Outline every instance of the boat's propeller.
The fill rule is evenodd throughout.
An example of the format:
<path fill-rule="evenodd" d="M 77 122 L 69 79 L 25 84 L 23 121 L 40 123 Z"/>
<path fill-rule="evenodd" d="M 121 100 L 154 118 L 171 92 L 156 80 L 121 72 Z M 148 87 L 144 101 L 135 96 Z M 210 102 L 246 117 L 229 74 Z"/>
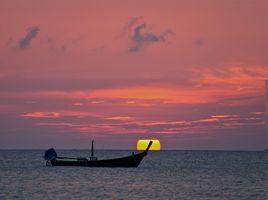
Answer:
<path fill-rule="evenodd" d="M 55 148 L 51 148 L 45 151 L 44 159 L 48 161 L 53 160 L 51 159 L 57 158 L 57 154 L 55 150 L 53 149 Z"/>

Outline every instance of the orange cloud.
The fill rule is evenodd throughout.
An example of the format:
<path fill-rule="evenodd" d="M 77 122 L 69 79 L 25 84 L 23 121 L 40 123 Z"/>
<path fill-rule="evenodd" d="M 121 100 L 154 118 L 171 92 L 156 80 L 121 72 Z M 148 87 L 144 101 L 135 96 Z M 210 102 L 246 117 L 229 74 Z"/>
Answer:
<path fill-rule="evenodd" d="M 234 84 L 247 84 L 250 82 L 261 81 L 263 82 L 268 76 L 268 71 L 267 66 L 247 66 L 236 65 L 232 66 L 228 66 L 220 68 L 214 69 L 216 68 L 207 68 L 203 69 L 202 67 L 203 81 L 205 83 L 213 83 Z"/>
<path fill-rule="evenodd" d="M 208 93 L 204 92 L 200 92 L 199 95 L 196 95 L 197 89 L 193 88 L 191 90 L 188 88 L 181 88 L 168 85 L 161 86 L 157 85 L 153 86 L 149 86 L 129 87 L 124 88 L 106 89 L 91 91 L 90 96 L 94 98 L 123 99 L 128 99 L 127 104 L 139 104 L 140 102 L 136 100 L 155 101 L 160 101 L 164 103 L 202 103 L 212 100 Z"/>
<path fill-rule="evenodd" d="M 87 119 L 84 121 L 77 121 L 73 123 L 61 121 L 62 122 L 40 122 L 34 124 L 40 126 L 56 127 L 58 131 L 62 132 L 67 130 L 78 133 L 83 134 L 97 134 L 101 135 L 106 134 L 163 134 L 167 135 L 180 134 L 195 134 L 212 133 L 215 129 L 215 131 L 222 130 L 237 129 L 242 128 L 246 126 L 264 126 L 264 123 L 258 112 L 251 112 L 243 115 L 227 114 L 212 115 L 206 118 L 202 118 L 194 120 L 179 120 L 161 121 L 156 120 L 154 121 L 140 120 L 127 116 L 100 117 L 99 120 L 92 123 L 88 123 Z M 32 115 L 39 117 L 49 113 L 44 113 L 42 114 L 38 114 Z M 65 116 L 67 113 L 62 112 Z M 74 113 L 68 113 L 69 115 Z"/>
<path fill-rule="evenodd" d="M 114 120 L 125 121 L 134 120 L 134 118 L 133 117 L 125 116 L 113 116 L 115 117 L 111 117 L 105 118 L 109 120 Z"/>
<path fill-rule="evenodd" d="M 200 104 L 205 103 L 216 102 L 221 99 L 227 98 L 251 96 L 257 97 L 263 94 L 264 80 L 268 78 L 268 68 L 265 66 L 253 66 L 247 67 L 245 66 L 235 65 L 230 66 L 214 68 L 206 67 L 198 68 L 192 71 L 192 78 L 190 75 L 189 79 L 192 80 L 192 84 L 185 85 L 182 81 L 181 85 L 170 82 L 162 83 L 164 82 L 158 83 L 157 82 L 145 84 L 141 86 L 133 86 L 117 87 L 106 89 L 105 88 L 88 90 L 90 89 L 79 90 L 79 89 L 69 91 L 61 90 L 27 91 L 16 92 L 10 91 L 9 92 L 5 91 L 0 92 L 0 97 L 6 97 L 26 99 L 35 99 L 37 98 L 61 100 L 68 99 L 79 101 L 84 99 L 93 104 L 105 104 L 106 100 L 117 99 L 121 99 L 129 105 L 140 106 L 153 106 L 162 103 Z M 230 105 L 234 105 L 238 102 L 225 102 Z M 257 99 L 247 100 L 247 103 L 251 103 Z M 80 102 L 73 105 L 82 105 Z"/>
<path fill-rule="evenodd" d="M 251 66 L 245 67 L 247 66 L 234 65 L 236 66 L 229 66 L 216 68 L 202 68 L 202 71 L 199 71 L 201 77 L 198 81 L 201 86 L 205 86 L 205 85 L 216 88 L 219 90 L 227 92 L 232 91 L 234 96 L 235 95 L 257 94 L 257 93 L 261 94 L 264 86 L 264 80 L 268 78 L 268 70 L 267 66 Z"/>
<path fill-rule="evenodd" d="M 81 118 L 86 117 L 90 117 L 88 116 L 95 117 L 99 117 L 101 116 L 91 112 L 71 111 L 73 110 L 66 110 L 66 111 L 48 112 L 33 112 L 22 114 L 21 116 L 25 117 L 34 118 L 57 118 L 69 116 Z"/>
<path fill-rule="evenodd" d="M 30 112 L 32 113 L 27 113 L 22 115 L 23 117 L 36 118 L 58 118 L 60 117 L 60 113 L 54 112 Z"/>

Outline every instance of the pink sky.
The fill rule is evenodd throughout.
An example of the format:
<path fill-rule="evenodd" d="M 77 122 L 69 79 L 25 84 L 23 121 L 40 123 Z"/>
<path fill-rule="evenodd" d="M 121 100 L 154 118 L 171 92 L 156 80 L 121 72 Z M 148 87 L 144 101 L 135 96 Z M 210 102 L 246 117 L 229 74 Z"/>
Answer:
<path fill-rule="evenodd" d="M 267 147 L 264 113 L 265 97 L 265 80 L 268 80 L 268 2 L 264 0 L 217 0 L 189 1 L 169 0 L 165 1 L 151 0 L 122 1 L 124 0 L 67 1 L 5 0 L 0 3 L 0 149 L 11 148 L 89 148 L 91 139 L 95 139 L 97 148 L 135 148 L 137 140 L 143 138 L 155 138 L 161 141 L 163 149 L 213 149 L 236 150 L 259 150 Z"/>

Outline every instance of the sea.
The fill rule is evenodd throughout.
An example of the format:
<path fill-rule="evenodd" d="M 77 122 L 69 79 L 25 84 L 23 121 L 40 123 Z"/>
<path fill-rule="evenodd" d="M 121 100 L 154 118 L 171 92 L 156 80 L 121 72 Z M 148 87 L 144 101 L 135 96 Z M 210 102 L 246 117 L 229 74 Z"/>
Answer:
<path fill-rule="evenodd" d="M 44 150 L 0 150 L 0 200 L 18 199 L 33 200 L 81 200 L 92 200 L 96 199 L 103 200 L 109 199 L 122 200 L 128 199 L 135 200 L 151 199 L 156 200 L 250 200 L 268 200 L 268 151 L 154 151 L 150 151 L 138 168 L 101 168 L 79 167 L 58 167 L 46 166 L 43 157 Z M 98 159 L 113 158 L 129 155 L 133 152 L 124 150 L 96 150 L 95 153 Z M 90 150 L 59 150 L 57 155 L 62 156 L 86 157 L 90 155 Z"/>

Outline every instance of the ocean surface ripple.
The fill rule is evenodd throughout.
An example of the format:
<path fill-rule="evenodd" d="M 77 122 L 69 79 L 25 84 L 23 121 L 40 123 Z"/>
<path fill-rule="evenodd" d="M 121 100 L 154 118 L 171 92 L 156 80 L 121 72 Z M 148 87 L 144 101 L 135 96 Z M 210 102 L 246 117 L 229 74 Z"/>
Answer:
<path fill-rule="evenodd" d="M 83 200 L 94 199 L 151 199 L 158 200 L 170 199 L 193 200 L 230 200 L 234 199 L 241 200 L 263 200 L 268 199 L 267 192 L 268 178 L 268 152 L 242 152 L 220 151 L 158 151 L 150 152 L 144 159 L 138 168 L 98 168 L 76 167 L 46 167 L 43 158 L 43 150 L 0 150 L 0 200 L 19 199 L 35 200 L 39 199 L 54 200 L 79 199 Z M 114 150 L 110 151 L 106 150 L 96 150 L 95 154 L 101 159 L 108 158 L 119 157 L 129 155 L 131 151 Z M 60 150 L 57 155 L 66 156 L 89 156 L 90 151 L 82 150 Z"/>

